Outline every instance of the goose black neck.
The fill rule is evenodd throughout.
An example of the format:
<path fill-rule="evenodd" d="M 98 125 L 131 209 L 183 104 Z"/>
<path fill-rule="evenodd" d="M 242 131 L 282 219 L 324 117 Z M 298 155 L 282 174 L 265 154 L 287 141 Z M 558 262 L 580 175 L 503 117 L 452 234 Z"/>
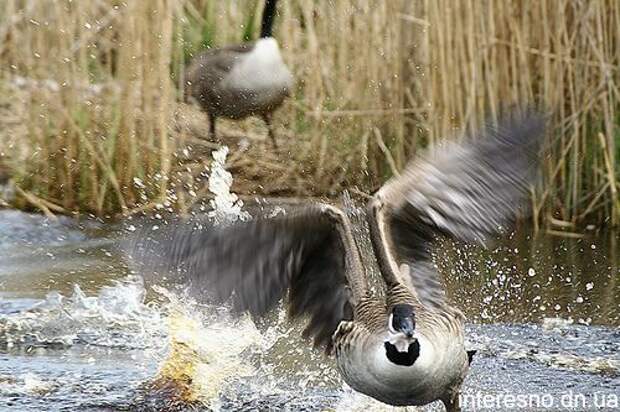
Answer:
<path fill-rule="evenodd" d="M 374 199 L 367 204 L 367 220 L 371 236 L 372 247 L 378 263 L 380 271 L 389 289 L 392 288 L 399 284 L 390 264 L 390 260 L 386 248 L 388 247 L 380 226 L 385 224 L 382 220 L 384 216 L 380 213 L 380 209 L 382 206 L 382 201 Z"/>
<path fill-rule="evenodd" d="M 272 37 L 272 30 L 273 22 L 275 14 L 277 0 L 266 0 L 263 12 L 262 19 L 260 38 Z"/>

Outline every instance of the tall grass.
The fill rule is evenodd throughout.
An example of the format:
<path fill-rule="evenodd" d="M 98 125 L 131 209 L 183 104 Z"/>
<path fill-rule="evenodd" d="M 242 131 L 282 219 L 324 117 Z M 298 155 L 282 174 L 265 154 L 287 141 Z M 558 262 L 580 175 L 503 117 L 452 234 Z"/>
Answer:
<path fill-rule="evenodd" d="M 510 107 L 538 106 L 550 113 L 550 143 L 544 163 L 544 178 L 532 197 L 535 221 L 566 228 L 584 221 L 620 223 L 619 172 L 617 160 L 620 155 L 620 4 L 614 1 L 486 1 L 414 0 L 375 1 L 281 0 L 274 33 L 297 80 L 294 96 L 274 117 L 282 150 L 274 153 L 264 141 L 265 129 L 257 120 L 223 124 L 224 140 L 233 148 L 229 164 L 237 176 L 236 189 L 246 194 L 333 195 L 345 187 L 356 187 L 355 193 L 369 193 L 398 170 L 419 150 L 459 131 L 472 129 Z M 162 204 L 186 208 L 204 193 L 204 163 L 211 145 L 203 140 L 206 116 L 178 102 L 183 86 L 183 68 L 196 51 L 257 36 L 263 1 L 164 0 L 119 2 L 108 0 L 86 2 L 5 0 L 0 11 L 0 61 L 3 97 L 0 103 L 0 122 L 9 126 L 0 132 L 0 152 L 13 171 L 23 201 L 52 212 L 88 211 L 102 215 Z"/>

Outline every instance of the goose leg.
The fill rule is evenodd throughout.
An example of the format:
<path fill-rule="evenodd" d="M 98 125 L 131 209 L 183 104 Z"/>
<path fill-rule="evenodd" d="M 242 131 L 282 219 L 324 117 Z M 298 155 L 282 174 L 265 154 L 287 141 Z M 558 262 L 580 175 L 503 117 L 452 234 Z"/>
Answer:
<path fill-rule="evenodd" d="M 215 142 L 219 141 L 216 135 L 215 125 L 216 121 L 216 116 L 210 113 L 208 114 L 209 120 L 209 140 Z"/>
<path fill-rule="evenodd" d="M 277 142 L 276 140 L 271 121 L 271 113 L 263 113 L 262 116 L 263 119 L 266 124 L 268 129 L 268 133 L 273 145 L 274 149 L 277 150 L 278 148 Z"/>
<path fill-rule="evenodd" d="M 443 398 L 441 400 L 446 408 L 446 412 L 459 412 L 461 411 L 459 398 L 459 392 L 458 390 L 456 391 L 448 394 Z"/>

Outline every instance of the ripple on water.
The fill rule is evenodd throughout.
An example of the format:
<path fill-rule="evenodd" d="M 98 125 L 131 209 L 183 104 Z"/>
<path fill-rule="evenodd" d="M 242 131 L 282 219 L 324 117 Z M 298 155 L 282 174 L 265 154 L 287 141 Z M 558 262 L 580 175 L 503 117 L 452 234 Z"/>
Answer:
<path fill-rule="evenodd" d="M 48 246 L 56 246 L 69 242 L 81 241 L 87 238 L 86 234 L 83 229 L 85 223 L 78 223 L 73 219 L 59 215 L 56 220 L 51 220 L 40 214 L 30 214 L 14 210 L 6 210 L 0 209 L 0 250 L 39 246 L 43 245 Z M 97 224 L 92 222 L 87 222 L 88 226 L 93 226 Z"/>

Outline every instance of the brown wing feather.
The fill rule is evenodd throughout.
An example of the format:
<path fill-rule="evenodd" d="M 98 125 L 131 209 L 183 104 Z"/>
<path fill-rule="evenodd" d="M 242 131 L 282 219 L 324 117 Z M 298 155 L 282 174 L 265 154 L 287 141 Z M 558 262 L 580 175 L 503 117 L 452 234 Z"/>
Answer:
<path fill-rule="evenodd" d="M 333 333 L 344 316 L 343 311 L 347 302 L 345 267 L 345 250 L 339 230 L 341 223 L 334 214 L 325 213 L 323 205 L 313 205 L 272 218 L 261 218 L 221 228 L 211 227 L 207 229 L 188 224 L 178 223 L 161 235 L 144 243 L 140 247 L 130 246 L 129 254 L 143 263 L 141 271 L 177 273 L 191 284 L 191 289 L 209 295 L 220 303 L 232 297 L 235 310 L 248 311 L 255 315 L 263 315 L 277 304 L 287 291 L 289 312 L 293 318 L 310 317 L 304 335 L 314 337 L 315 345 L 323 345 L 329 350 Z"/>
<path fill-rule="evenodd" d="M 384 204 L 379 220 L 384 223 L 381 232 L 391 247 L 392 271 L 404 264 L 408 266 L 409 277 L 408 282 L 423 303 L 432 306 L 442 306 L 444 293 L 431 257 L 432 244 L 436 235 L 446 235 L 459 240 L 477 243 L 484 245 L 501 231 L 510 229 L 523 205 L 537 172 L 537 161 L 542 142 L 544 123 L 541 116 L 534 114 L 523 116 L 513 116 L 502 120 L 498 127 L 487 127 L 480 132 L 480 136 L 467 138 L 459 143 L 452 142 L 411 163 L 401 176 L 390 181 L 378 192 L 374 201 Z"/>
<path fill-rule="evenodd" d="M 221 93 L 219 86 L 222 81 L 228 74 L 243 55 L 251 52 L 255 45 L 255 42 L 248 42 L 237 45 L 232 45 L 206 50 L 194 57 L 185 72 L 186 89 L 185 90 L 185 99 L 187 100 L 190 96 L 201 102 L 206 99 L 211 101 L 218 100 L 218 93 Z"/>

